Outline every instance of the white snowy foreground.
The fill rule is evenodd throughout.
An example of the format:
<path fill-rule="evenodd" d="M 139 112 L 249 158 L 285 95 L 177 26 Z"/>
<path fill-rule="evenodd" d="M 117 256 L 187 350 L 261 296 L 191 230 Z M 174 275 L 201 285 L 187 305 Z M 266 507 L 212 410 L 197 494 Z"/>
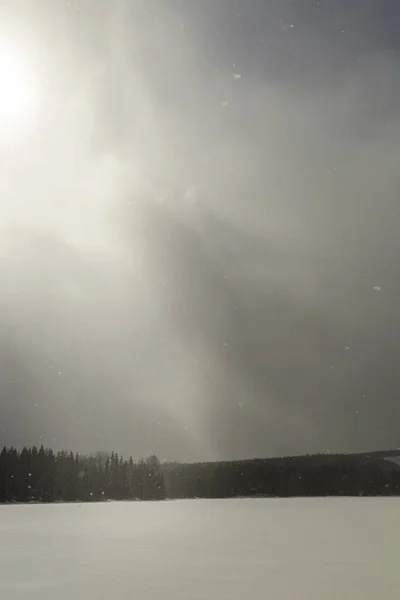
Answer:
<path fill-rule="evenodd" d="M 86 504 L 28 505 L 0 506 L 0 598 L 6 600 L 71 600 L 137 600 L 158 599 L 169 600 L 214 599 L 223 600 L 284 599 L 293 600 L 400 599 L 400 499 L 328 499 L 246 499 Z"/>

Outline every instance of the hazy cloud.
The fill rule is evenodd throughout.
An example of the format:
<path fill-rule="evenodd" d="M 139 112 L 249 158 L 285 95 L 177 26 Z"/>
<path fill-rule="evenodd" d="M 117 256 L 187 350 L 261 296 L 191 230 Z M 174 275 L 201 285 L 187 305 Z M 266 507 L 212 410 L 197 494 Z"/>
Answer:
<path fill-rule="evenodd" d="M 399 143 L 398 9 L 395 1 L 201 2 L 43 2 L 39 8 L 20 2 L 7 14 L 9 39 L 27 48 L 37 84 L 37 108 L 32 123 L 1 146 L 0 245 L 0 341 L 1 363 L 0 426 L 5 443 L 43 443 L 86 451 L 111 448 L 138 456 L 154 452 L 165 458 L 200 459 L 398 446 L 397 430 L 399 379 L 397 373 L 399 268 Z"/>

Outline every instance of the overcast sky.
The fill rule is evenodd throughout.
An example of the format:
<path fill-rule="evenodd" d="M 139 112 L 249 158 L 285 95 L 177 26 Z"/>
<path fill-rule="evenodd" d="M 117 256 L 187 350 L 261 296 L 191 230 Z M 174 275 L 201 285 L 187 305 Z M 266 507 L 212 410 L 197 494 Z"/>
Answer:
<path fill-rule="evenodd" d="M 81 451 L 113 450 L 138 457 L 154 453 L 165 459 L 202 460 L 312 452 L 370 450 L 400 446 L 400 198 L 400 36 L 400 4 L 395 0 L 170 0 L 14 1 L 1 6 L 0 37 L 8 53 L 15 54 L 25 69 L 29 114 L 23 121 L 0 126 L 0 444 L 46 444 Z"/>

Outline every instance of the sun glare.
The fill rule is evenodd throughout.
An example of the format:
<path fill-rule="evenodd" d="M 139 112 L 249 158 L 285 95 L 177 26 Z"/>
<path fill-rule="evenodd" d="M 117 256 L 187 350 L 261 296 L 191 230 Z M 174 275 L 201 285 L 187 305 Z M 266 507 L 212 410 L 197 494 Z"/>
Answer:
<path fill-rule="evenodd" d="M 30 72 L 21 57 L 11 48 L 5 48 L 0 46 L 0 135 L 13 133 L 14 129 L 24 123 L 31 113 L 34 107 L 34 88 Z"/>

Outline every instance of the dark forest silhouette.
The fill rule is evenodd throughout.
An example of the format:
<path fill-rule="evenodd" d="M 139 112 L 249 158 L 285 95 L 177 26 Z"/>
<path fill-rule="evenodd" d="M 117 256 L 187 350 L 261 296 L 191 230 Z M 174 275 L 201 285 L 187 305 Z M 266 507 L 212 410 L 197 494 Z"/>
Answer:
<path fill-rule="evenodd" d="M 25 448 L 20 452 L 13 448 L 3 448 L 0 457 L 0 502 L 31 501 L 51 502 L 56 501 L 95 501 L 109 499 L 130 499 L 153 500 L 165 498 L 165 489 L 160 463 L 154 455 L 135 464 L 132 459 L 126 460 L 114 453 L 107 455 L 100 453 L 90 457 L 63 451 L 55 453 L 50 449 L 41 448 Z"/>
<path fill-rule="evenodd" d="M 155 455 L 135 463 L 131 458 L 127 461 L 115 453 L 86 456 L 63 451 L 57 453 L 42 447 L 17 449 L 4 447 L 0 455 L 0 502 L 32 502 L 124 500 L 159 500 L 167 498 L 217 498 L 241 496 L 267 496 L 271 497 L 357 495 L 395 495 L 400 493 L 400 469 L 398 465 L 379 456 L 369 455 L 320 455 L 207 463 L 161 463 Z"/>

